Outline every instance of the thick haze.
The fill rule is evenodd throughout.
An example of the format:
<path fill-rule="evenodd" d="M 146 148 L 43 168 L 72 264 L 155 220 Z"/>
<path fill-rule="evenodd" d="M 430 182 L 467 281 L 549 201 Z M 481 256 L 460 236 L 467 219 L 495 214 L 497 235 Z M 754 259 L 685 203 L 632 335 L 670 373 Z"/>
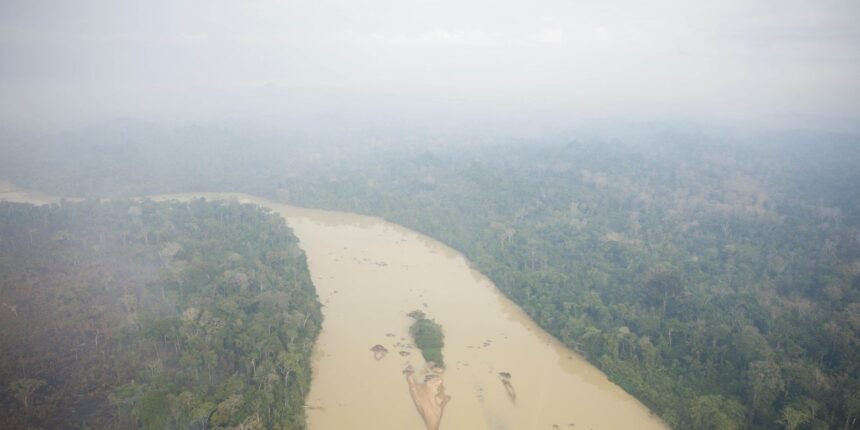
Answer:
<path fill-rule="evenodd" d="M 810 119 L 852 124 L 860 115 L 860 1 L 574 1 L 348 0 L 221 2 L 21 1 L 5 1 L 0 6 L 0 114 L 6 127 L 74 124 L 120 116 L 154 119 L 210 119 L 259 116 L 271 120 L 298 115 L 359 112 L 367 116 L 433 109 L 453 115 L 596 116 L 709 118 L 721 120 Z"/>

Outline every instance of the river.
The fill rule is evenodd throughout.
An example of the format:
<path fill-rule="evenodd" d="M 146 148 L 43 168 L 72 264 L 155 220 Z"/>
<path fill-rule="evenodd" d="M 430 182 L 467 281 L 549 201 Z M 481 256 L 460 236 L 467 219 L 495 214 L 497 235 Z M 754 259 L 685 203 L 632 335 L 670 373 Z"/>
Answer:
<path fill-rule="evenodd" d="M 310 272 L 323 307 L 324 323 L 313 353 L 313 378 L 306 405 L 308 424 L 311 430 L 352 429 L 397 430 L 426 428 L 413 402 L 402 370 L 411 364 L 419 372 L 426 367 L 419 351 L 410 345 L 408 312 L 420 309 L 444 327 L 446 370 L 444 374 L 445 392 L 450 396 L 440 428 L 445 430 L 591 429 L 664 429 L 669 428 L 639 402 L 610 381 L 603 373 L 547 334 L 501 293 L 460 254 L 433 239 L 380 219 L 352 214 L 291 207 L 247 195 L 216 193 L 195 193 L 155 197 L 159 200 L 203 197 L 259 204 L 282 214 L 296 234 L 308 259 Z M 7 188 L 0 198 L 34 203 L 56 201 L 49 197 Z M 381 358 L 370 350 L 375 344 L 384 346 L 389 353 Z M 507 372 L 515 398 L 498 375 Z"/>

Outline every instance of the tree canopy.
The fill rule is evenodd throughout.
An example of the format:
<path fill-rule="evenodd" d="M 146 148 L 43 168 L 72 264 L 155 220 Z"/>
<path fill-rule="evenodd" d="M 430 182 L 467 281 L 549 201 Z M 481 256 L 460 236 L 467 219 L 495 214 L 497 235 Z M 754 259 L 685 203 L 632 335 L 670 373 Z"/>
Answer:
<path fill-rule="evenodd" d="M 321 321 L 320 307 L 296 238 L 279 216 L 250 205 L 196 201 L 187 203 L 95 202 L 41 206 L 0 203 L 0 320 L 0 419 L 6 428 L 116 428 L 120 429 L 209 428 L 304 428 L 304 400 L 310 380 L 310 351 Z"/>

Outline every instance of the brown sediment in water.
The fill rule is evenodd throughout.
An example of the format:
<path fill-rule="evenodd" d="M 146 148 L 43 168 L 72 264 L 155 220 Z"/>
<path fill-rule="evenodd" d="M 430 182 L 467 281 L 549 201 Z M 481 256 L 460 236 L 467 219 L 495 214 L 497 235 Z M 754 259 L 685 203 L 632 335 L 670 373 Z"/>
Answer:
<path fill-rule="evenodd" d="M 314 346 L 312 382 L 305 405 L 309 430 L 348 429 L 360 426 L 377 430 L 421 429 L 423 420 L 412 397 L 405 395 L 401 373 L 408 357 L 394 356 L 376 361 L 367 354 L 369 346 L 379 343 L 381 334 L 390 353 L 415 350 L 409 341 L 405 313 L 427 304 L 446 328 L 445 353 L 450 363 L 444 374 L 444 389 L 457 399 L 444 407 L 445 430 L 474 430 L 547 428 L 564 423 L 571 428 L 666 430 L 670 428 L 576 353 L 549 336 L 497 290 L 489 280 L 471 269 L 468 261 L 454 251 L 426 237 L 378 219 L 358 215 L 289 207 L 251 196 L 225 193 L 193 193 L 150 197 L 154 200 L 186 200 L 199 198 L 260 204 L 286 217 L 307 256 L 312 279 L 320 297 L 326 299 L 324 325 Z M 29 192 L 6 189 L 0 192 L 0 200 L 26 200 L 44 203 L 60 202 L 59 198 L 34 196 Z M 516 376 L 516 403 L 500 386 L 500 371 Z M 419 370 L 415 383 L 421 385 L 423 373 Z M 377 260 L 388 262 L 387 266 L 376 265 Z"/>
<path fill-rule="evenodd" d="M 510 383 L 511 375 L 509 372 L 500 372 L 498 375 L 508 395 L 512 402 L 516 402 L 517 395 L 515 390 L 511 382 Z"/>
<path fill-rule="evenodd" d="M 436 373 L 437 368 L 433 368 L 425 377 L 425 381 L 421 383 L 416 382 L 414 375 L 414 369 L 410 366 L 403 371 L 406 376 L 409 387 L 410 394 L 418 411 L 425 423 L 427 430 L 438 430 L 440 425 L 444 410 L 451 397 L 445 393 L 443 379 L 440 373 Z"/>
<path fill-rule="evenodd" d="M 83 200 L 79 198 L 72 198 L 62 199 L 62 198 L 24 189 L 21 189 L 6 181 L 0 180 L 0 201 L 16 203 L 22 203 L 38 205 L 59 203 L 63 200 L 71 202 L 78 202 Z"/>
<path fill-rule="evenodd" d="M 510 382 L 509 380 L 503 379 L 502 382 L 511 401 L 516 402 L 516 396 L 517 398 L 516 392 L 513 386 Z"/>
<path fill-rule="evenodd" d="M 374 353 L 374 357 L 377 361 L 380 360 L 386 356 L 388 352 L 388 349 L 383 346 L 379 344 L 378 344 L 369 349 Z"/>

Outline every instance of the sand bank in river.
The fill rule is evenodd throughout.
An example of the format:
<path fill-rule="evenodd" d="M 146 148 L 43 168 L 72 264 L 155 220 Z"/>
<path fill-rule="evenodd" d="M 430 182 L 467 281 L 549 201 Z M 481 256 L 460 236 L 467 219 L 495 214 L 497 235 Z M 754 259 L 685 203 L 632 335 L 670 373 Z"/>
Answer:
<path fill-rule="evenodd" d="M 184 200 L 202 198 L 260 204 L 282 214 L 301 241 L 317 293 L 325 303 L 323 327 L 313 349 L 313 377 L 307 400 L 308 429 L 317 430 L 363 428 L 378 430 L 421 429 L 423 420 L 417 403 L 404 394 L 404 356 L 397 355 L 409 349 L 396 346 L 398 352 L 379 360 L 372 359 L 368 348 L 393 327 L 403 327 L 388 337 L 408 337 L 406 312 L 427 305 L 446 329 L 445 350 L 448 366 L 444 374 L 444 393 L 440 393 L 441 380 L 422 388 L 422 371 L 412 381 L 416 390 L 424 388 L 424 410 L 437 412 L 427 416 L 440 422 L 445 391 L 455 398 L 444 407 L 445 430 L 539 429 L 568 428 L 611 430 L 665 430 L 669 428 L 599 371 L 538 327 L 522 310 L 502 295 L 488 279 L 473 270 L 463 256 L 429 238 L 376 218 L 284 206 L 251 196 L 223 193 L 199 193 L 151 197 L 155 200 Z M 12 188 L 0 186 L 0 200 L 27 200 L 48 203 L 59 201 Z M 509 391 L 500 372 L 513 374 L 508 382 L 517 390 Z M 345 361 L 345 357 L 360 357 L 363 353 L 366 360 Z"/>
<path fill-rule="evenodd" d="M 438 430 L 440 425 L 445 406 L 450 401 L 451 397 L 445 394 L 442 375 L 431 369 L 425 377 L 425 381 L 421 383 L 416 382 L 413 369 L 410 365 L 403 372 L 406 376 L 411 396 L 419 413 L 422 417 L 428 430 Z"/>

